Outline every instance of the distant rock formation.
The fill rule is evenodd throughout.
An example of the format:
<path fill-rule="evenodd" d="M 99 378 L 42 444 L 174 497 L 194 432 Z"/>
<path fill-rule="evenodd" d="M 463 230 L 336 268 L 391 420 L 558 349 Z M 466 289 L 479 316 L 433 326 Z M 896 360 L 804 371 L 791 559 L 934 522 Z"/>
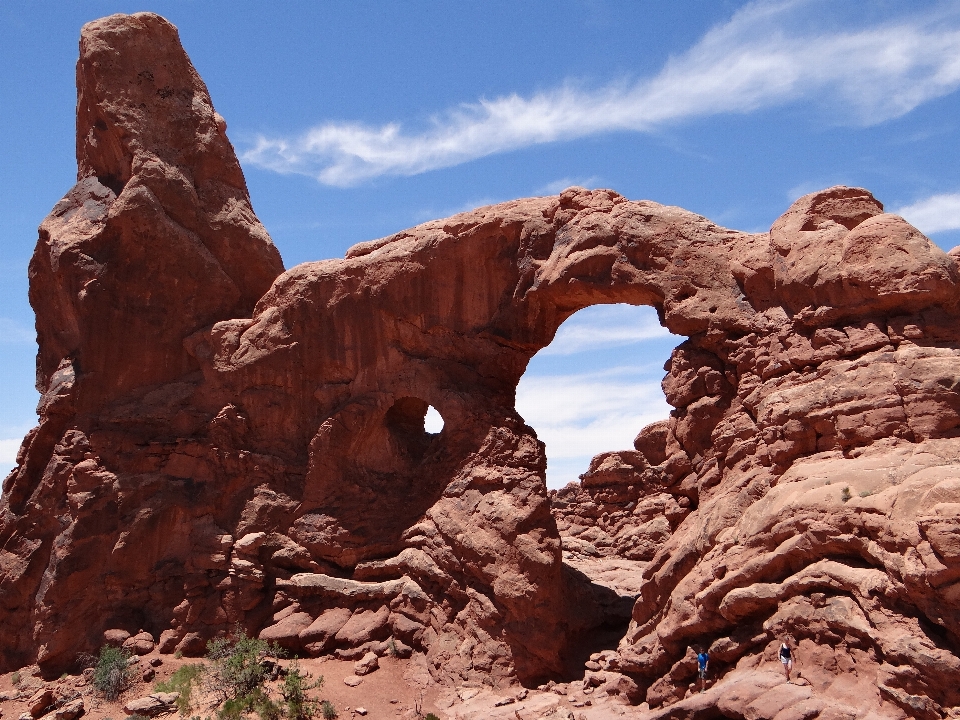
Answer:
<path fill-rule="evenodd" d="M 39 341 L 40 425 L 27 435 L 0 502 L 0 671 L 35 662 L 55 674 L 114 629 L 158 635 L 161 651 L 201 654 L 208 639 L 239 625 L 298 653 L 359 659 L 391 643 L 401 653 L 423 651 L 439 681 L 534 682 L 565 672 L 573 638 L 618 616 L 623 598 L 637 598 L 625 637 L 595 662 L 608 685 L 631 701 L 676 708 L 676 717 L 737 717 L 761 692 L 685 698 L 696 669 L 688 645 L 709 646 L 718 678 L 769 662 L 781 634 L 792 634 L 810 665 L 810 718 L 852 687 L 877 716 L 931 717 L 960 703 L 956 682 L 960 600 L 960 344 L 957 263 L 862 189 L 837 187 L 800 198 L 767 234 L 732 232 L 684 210 L 583 188 L 479 209 L 350 248 L 344 259 L 307 263 L 287 271 L 252 210 L 232 148 L 172 25 L 154 14 L 108 17 L 83 27 L 78 68 L 78 183 L 44 222 L 29 273 Z M 670 331 L 690 338 L 674 350 L 663 385 L 672 417 L 640 432 L 635 449 L 595 457 L 579 486 L 547 493 L 544 446 L 515 410 L 515 389 L 531 357 L 582 307 L 619 302 L 653 306 Z M 572 553 L 628 561 L 611 581 L 562 560 Z M 445 419 L 441 434 L 426 433 L 423 418 L 432 404 Z"/>

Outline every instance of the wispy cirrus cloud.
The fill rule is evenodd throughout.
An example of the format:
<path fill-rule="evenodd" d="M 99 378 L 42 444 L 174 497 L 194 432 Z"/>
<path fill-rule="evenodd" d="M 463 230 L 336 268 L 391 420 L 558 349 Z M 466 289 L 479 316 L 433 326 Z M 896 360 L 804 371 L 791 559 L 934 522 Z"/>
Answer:
<path fill-rule="evenodd" d="M 560 327 L 553 341 L 539 353 L 545 356 L 556 355 L 569 355 L 586 351 L 596 352 L 649 340 L 670 337 L 669 331 L 660 324 L 655 315 L 651 313 L 638 314 L 635 307 L 618 304 L 607 306 L 593 306 L 587 320 L 574 315 Z"/>
<path fill-rule="evenodd" d="M 960 10 L 954 5 L 852 30 L 805 31 L 828 4 L 797 0 L 785 2 L 754 2 L 739 10 L 729 21 L 710 30 L 690 49 L 669 59 L 656 76 L 589 90 L 571 83 L 527 97 L 515 94 L 464 104 L 434 116 L 426 129 L 408 131 L 398 121 L 376 127 L 354 122 L 321 124 L 295 137 L 261 136 L 242 154 L 245 161 L 282 173 L 302 173 L 331 186 L 349 186 L 383 175 L 413 175 L 528 146 L 614 131 L 650 132 L 667 125 L 716 114 L 743 113 L 805 100 L 834 114 L 839 122 L 868 125 L 903 115 L 928 100 L 954 92 L 960 85 Z"/>
<path fill-rule="evenodd" d="M 16 463 L 16 456 L 22 441 L 22 437 L 13 438 L 0 439 L 0 471 L 5 469 L 7 473 Z"/>
<path fill-rule="evenodd" d="M 900 215 L 917 228 L 927 234 L 960 229 L 960 193 L 944 193 L 929 197 L 892 211 L 896 214 Z"/>
<path fill-rule="evenodd" d="M 634 367 L 619 367 L 592 373 L 531 377 L 525 376 L 517 388 L 516 409 L 545 444 L 548 458 L 547 480 L 550 487 L 559 487 L 587 470 L 591 458 L 598 453 L 611 450 L 632 449 L 634 436 L 647 424 L 667 417 L 671 408 L 666 402 L 658 380 Z"/>

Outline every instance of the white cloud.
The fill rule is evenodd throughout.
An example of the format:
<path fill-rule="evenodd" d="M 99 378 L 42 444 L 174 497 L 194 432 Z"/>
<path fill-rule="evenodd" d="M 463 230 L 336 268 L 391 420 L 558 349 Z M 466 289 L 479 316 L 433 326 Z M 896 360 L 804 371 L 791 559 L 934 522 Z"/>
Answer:
<path fill-rule="evenodd" d="M 0 343 L 20 344 L 33 343 L 36 341 L 36 332 L 31 328 L 29 328 L 14 320 L 7 318 L 0 318 Z"/>
<path fill-rule="evenodd" d="M 16 456 L 22 441 L 22 437 L 16 437 L 18 438 L 0 439 L 0 479 L 6 476 L 16 465 Z"/>
<path fill-rule="evenodd" d="M 870 125 L 903 115 L 928 100 L 954 92 L 960 85 L 960 13 L 955 6 L 848 31 L 803 32 L 796 29 L 811 24 L 830 7 L 824 2 L 754 2 L 739 10 L 729 21 L 710 30 L 692 48 L 669 59 L 657 75 L 631 83 L 622 81 L 596 90 L 569 84 L 525 98 L 516 94 L 464 104 L 433 117 L 427 130 L 408 132 L 396 121 L 376 128 L 359 123 L 325 123 L 295 137 L 260 137 L 242 156 L 248 162 L 282 173 L 302 173 L 329 185 L 348 186 L 382 175 L 410 175 L 463 163 L 483 156 L 529 146 L 612 131 L 648 132 L 673 123 L 722 113 L 745 113 L 801 100 L 835 113 L 839 121 Z"/>
<path fill-rule="evenodd" d="M 926 235 L 944 231 L 960 229 L 960 192 L 952 194 L 940 194 L 929 197 L 892 211 L 896 214 L 900 215 Z"/>
<path fill-rule="evenodd" d="M 633 438 L 645 425 L 666 418 L 671 408 L 665 401 L 659 382 L 638 372 L 636 368 L 626 367 L 585 374 L 524 377 L 517 389 L 516 409 L 545 444 L 548 457 L 547 483 L 551 487 L 560 487 L 587 470 L 591 458 L 598 453 L 613 450 L 633 449 Z"/>
<path fill-rule="evenodd" d="M 653 313 L 638 313 L 637 308 L 627 305 L 618 304 L 609 306 L 594 306 L 589 309 L 589 314 L 576 314 L 561 325 L 553 341 L 539 353 L 545 356 L 554 355 L 568 355 L 586 351 L 594 352 L 653 339 L 670 337 L 669 331 L 661 325 Z"/>
<path fill-rule="evenodd" d="M 601 435 L 600 430 L 633 418 L 651 416 L 651 421 L 664 417 L 669 410 L 662 392 L 659 379 L 652 379 L 631 366 L 575 375 L 546 375 L 534 377 L 524 376 L 517 389 L 516 407 L 527 422 L 537 429 L 538 433 L 569 428 L 608 444 L 614 438 Z M 584 454 L 577 439 L 573 444 L 551 449 L 551 454 L 566 456 Z M 628 448 L 641 426 L 632 425 L 630 429 L 622 431 L 629 437 Z M 609 444 L 599 450 L 612 449 Z"/>

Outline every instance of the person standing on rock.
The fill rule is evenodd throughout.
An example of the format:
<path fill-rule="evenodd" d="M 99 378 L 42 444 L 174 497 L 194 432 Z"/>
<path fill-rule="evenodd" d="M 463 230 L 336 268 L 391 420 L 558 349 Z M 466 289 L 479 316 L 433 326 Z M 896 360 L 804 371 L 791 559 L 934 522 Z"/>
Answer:
<path fill-rule="evenodd" d="M 789 636 L 785 636 L 781 640 L 778 656 L 783 667 L 787 682 L 790 683 L 790 676 L 793 668 L 795 652 L 792 649 Z"/>
<path fill-rule="evenodd" d="M 697 657 L 700 686 L 700 692 L 703 693 L 705 689 L 705 683 L 709 660 L 709 656 L 706 650 L 702 648 L 698 648 Z"/>

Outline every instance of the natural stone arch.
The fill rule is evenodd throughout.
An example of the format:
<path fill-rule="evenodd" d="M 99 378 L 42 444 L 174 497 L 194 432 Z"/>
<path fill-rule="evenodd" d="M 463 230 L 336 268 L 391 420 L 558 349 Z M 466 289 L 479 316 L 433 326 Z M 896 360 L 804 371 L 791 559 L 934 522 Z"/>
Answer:
<path fill-rule="evenodd" d="M 345 606 L 381 619 L 376 638 L 388 631 L 425 651 L 437 678 L 530 682 L 561 671 L 564 640 L 593 620 L 560 565 L 560 540 L 543 481 L 543 448 L 512 406 L 514 390 L 530 356 L 549 343 L 561 322 L 582 307 L 607 301 L 652 305 L 672 332 L 689 337 L 673 354 L 664 387 L 675 410 L 668 423 L 642 435 L 632 465 L 619 469 L 691 499 L 695 508 L 649 561 L 628 632 L 606 669 L 623 674 L 621 693 L 656 705 L 674 701 L 685 691 L 684 651 L 691 638 L 710 639 L 720 671 L 762 656 L 769 633 L 793 629 L 836 608 L 803 595 L 812 586 L 836 594 L 853 630 L 872 624 L 858 639 L 885 662 L 872 665 L 885 695 L 902 708 L 956 706 L 960 660 L 948 645 L 960 636 L 956 593 L 959 496 L 954 477 L 911 471 L 904 453 L 955 469 L 960 422 L 957 263 L 862 189 L 837 187 L 802 197 L 764 234 L 739 233 L 677 208 L 582 188 L 476 210 L 352 248 L 344 259 L 303 264 L 280 275 L 277 255 L 249 207 L 239 167 L 204 88 L 165 20 L 141 13 L 86 25 L 80 47 L 78 135 L 80 180 L 44 223 L 31 267 L 31 298 L 38 316 L 40 425 L 28 435 L 0 502 L 0 628 L 5 628 L 3 670 L 34 662 L 56 675 L 83 649 L 94 650 L 111 619 L 142 622 L 166 652 L 202 653 L 205 639 L 239 624 L 298 651 L 325 652 L 342 640 L 326 632 L 325 613 Z M 394 431 L 405 397 L 436 406 L 447 422 L 435 453 L 428 447 L 416 465 L 364 441 Z M 833 452 L 840 476 L 881 459 L 904 481 L 884 486 L 889 505 L 830 498 L 804 457 Z M 368 524 L 357 521 L 337 483 L 408 474 L 425 466 L 418 505 L 386 484 Z M 174 68 L 181 92 L 127 94 L 144 62 Z M 150 322 L 170 321 L 156 333 L 142 332 L 143 273 L 153 274 Z M 110 331 L 134 327 L 142 337 L 129 357 L 117 352 Z M 922 499 L 900 509 L 901 492 Z M 406 509 L 386 518 L 389 501 Z"/>
<path fill-rule="evenodd" d="M 229 333 L 219 325 L 192 343 L 202 368 L 232 395 L 243 397 L 261 366 L 292 380 L 285 403 L 313 395 L 318 405 L 301 414 L 294 436 L 312 435 L 303 500 L 291 520 L 291 537 L 314 554 L 344 570 L 383 580 L 404 571 L 435 596 L 446 593 L 456 611 L 498 627 L 498 637 L 481 648 L 507 671 L 529 680 L 562 669 L 564 639 L 578 624 L 594 622 L 567 609 L 557 533 L 544 486 L 544 449 L 514 408 L 515 388 L 531 356 L 551 341 L 559 325 L 576 311 L 591 304 L 621 302 L 651 305 L 679 332 L 748 321 L 753 308 L 739 306 L 739 288 L 722 258 L 733 242 L 750 243 L 754 237 L 718 227 L 691 213 L 646 202 L 631 203 L 615 193 L 574 188 L 555 198 L 523 200 L 424 225 L 406 233 L 351 248 L 345 260 L 302 264 L 278 279 L 243 333 Z M 391 408 L 403 397 L 418 397 L 438 408 L 446 420 L 441 447 L 426 466 L 415 467 L 419 504 L 408 515 L 395 510 L 409 504 L 410 487 L 392 479 L 365 493 L 363 480 L 379 473 L 383 443 L 376 439 Z M 284 441 L 256 416 L 262 410 L 252 403 L 243 406 L 265 445 Z M 438 671 L 457 674 L 455 659 L 436 657 Z M 431 559 L 415 565 L 406 549 L 415 549 Z M 450 560 L 471 557 L 469 565 Z"/>

